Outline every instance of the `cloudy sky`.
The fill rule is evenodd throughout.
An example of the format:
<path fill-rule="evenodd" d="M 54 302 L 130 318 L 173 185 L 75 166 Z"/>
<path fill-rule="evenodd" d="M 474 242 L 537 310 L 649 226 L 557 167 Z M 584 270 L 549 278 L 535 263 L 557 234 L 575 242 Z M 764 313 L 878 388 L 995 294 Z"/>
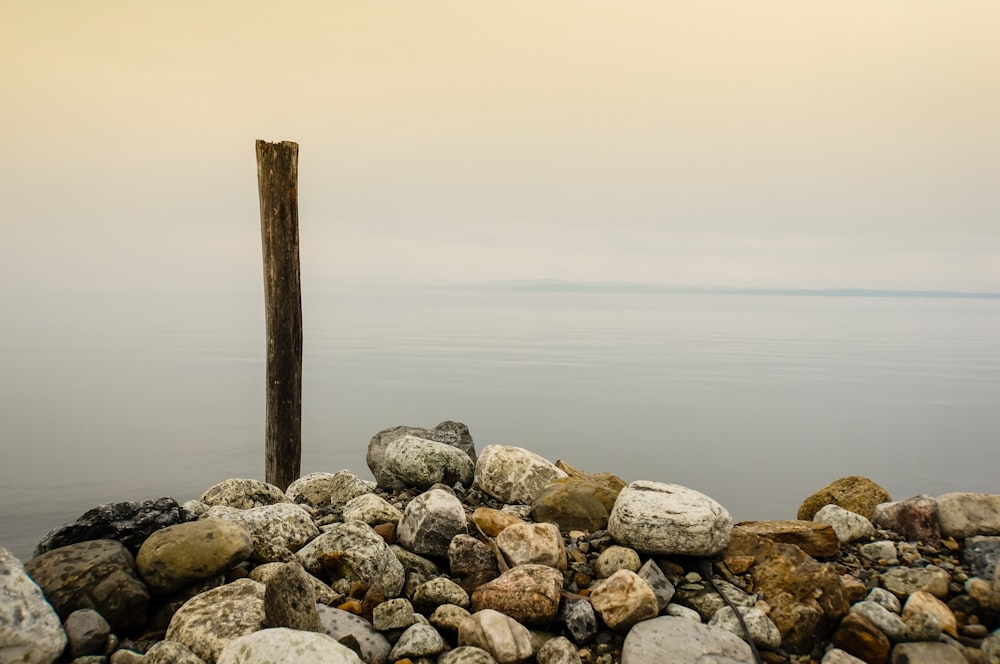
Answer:
<path fill-rule="evenodd" d="M 0 0 L 1 122 L 6 129 L 2 149 L 0 275 L 7 286 L 65 289 L 258 288 L 261 278 L 254 140 L 293 140 L 300 144 L 300 224 L 303 280 L 358 279 L 443 282 L 547 278 L 710 286 L 895 288 L 1000 291 L 1000 4 L 992 0 L 867 0 L 443 1 L 173 2 Z"/>

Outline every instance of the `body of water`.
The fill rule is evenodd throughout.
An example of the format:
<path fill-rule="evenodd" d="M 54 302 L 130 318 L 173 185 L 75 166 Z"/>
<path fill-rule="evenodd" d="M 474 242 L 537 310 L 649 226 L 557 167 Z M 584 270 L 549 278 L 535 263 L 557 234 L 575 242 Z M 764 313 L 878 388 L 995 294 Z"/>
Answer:
<path fill-rule="evenodd" d="M 873 478 L 897 499 L 962 490 L 1000 492 L 1000 299 L 982 299 L 430 289 L 354 288 L 304 294 L 303 472 L 351 469 L 370 478 L 364 455 L 372 434 L 399 424 L 431 427 L 446 418 L 467 423 L 479 449 L 490 443 L 518 445 L 587 470 L 614 472 L 627 481 L 643 479 L 682 484 L 716 498 L 739 520 L 793 518 L 802 498 L 840 476 L 859 474 Z M 0 412 L 3 421 L 0 472 L 0 544 L 26 559 L 44 532 L 100 503 L 172 496 L 184 502 L 226 477 L 263 477 L 264 329 L 261 294 L 5 295 L 9 317 L 0 334 Z"/>

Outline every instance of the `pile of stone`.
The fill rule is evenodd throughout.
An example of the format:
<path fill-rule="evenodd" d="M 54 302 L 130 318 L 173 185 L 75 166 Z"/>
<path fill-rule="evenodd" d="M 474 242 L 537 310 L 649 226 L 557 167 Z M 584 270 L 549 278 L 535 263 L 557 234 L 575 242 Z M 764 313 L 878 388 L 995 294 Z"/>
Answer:
<path fill-rule="evenodd" d="M 25 565 L 0 547 L 0 662 L 194 664 L 329 662 L 335 664 L 636 664 L 706 662 L 937 663 L 1000 663 L 1000 495 L 965 493 L 892 502 L 883 488 L 863 477 L 843 478 L 805 499 L 795 520 L 734 523 L 725 507 L 684 486 L 648 481 L 626 483 L 608 473 L 586 473 L 518 447 L 489 445 L 478 454 L 466 426 L 447 421 L 430 430 L 399 426 L 374 435 L 366 459 L 376 482 L 367 482 L 349 471 L 307 474 L 284 490 L 253 479 L 227 479 L 183 506 L 171 499 L 100 506 L 46 536 Z"/>

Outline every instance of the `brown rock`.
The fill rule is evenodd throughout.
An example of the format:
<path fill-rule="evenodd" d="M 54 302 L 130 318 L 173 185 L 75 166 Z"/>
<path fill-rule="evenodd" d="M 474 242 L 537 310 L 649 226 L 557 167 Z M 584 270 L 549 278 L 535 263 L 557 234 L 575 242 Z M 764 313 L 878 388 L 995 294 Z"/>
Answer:
<path fill-rule="evenodd" d="M 532 517 L 538 522 L 554 523 L 563 533 L 573 530 L 593 532 L 607 527 L 610 510 L 599 495 L 606 492 L 604 486 L 586 479 L 572 477 L 554 480 L 544 487 L 534 500 L 531 507 Z"/>
<path fill-rule="evenodd" d="M 873 512 L 872 521 L 875 526 L 895 532 L 902 536 L 905 540 L 937 545 L 940 541 L 941 534 L 937 503 L 934 499 L 928 496 L 922 495 L 903 501 L 879 505 Z"/>
<path fill-rule="evenodd" d="M 521 519 L 511 514 L 490 508 L 484 507 L 478 507 L 473 514 L 473 520 L 480 530 L 485 534 L 491 537 L 496 537 L 504 528 L 515 523 L 524 523 Z"/>
<path fill-rule="evenodd" d="M 528 564 L 509 569 L 494 580 L 479 586 L 472 595 L 472 608 L 474 612 L 490 609 L 500 612 L 526 625 L 546 625 L 554 619 L 558 610 L 563 582 L 563 574 L 550 566 Z"/>
<path fill-rule="evenodd" d="M 839 551 L 840 543 L 833 528 L 828 524 L 811 521 L 791 520 L 777 520 L 773 521 L 751 521 L 738 523 L 734 526 L 734 530 L 742 530 L 776 542 L 796 545 L 809 556 L 828 557 L 833 556 Z"/>
<path fill-rule="evenodd" d="M 842 621 L 836 632 L 833 634 L 832 641 L 835 646 L 860 659 L 870 664 L 884 664 L 888 661 L 891 645 L 889 638 L 883 633 L 868 619 L 858 613 L 850 613 Z"/>
<path fill-rule="evenodd" d="M 769 542 L 757 537 L 755 550 L 757 561 L 751 571 L 756 591 L 763 593 L 772 610 L 770 617 L 781 633 L 784 647 L 795 653 L 808 653 L 814 644 L 826 638 L 849 609 L 846 592 L 838 574 L 831 564 L 818 562 L 793 545 Z"/>
<path fill-rule="evenodd" d="M 861 476 L 849 476 L 837 480 L 806 498 L 798 510 L 797 516 L 798 520 L 812 520 L 815 514 L 823 507 L 830 504 L 837 505 L 871 520 L 876 505 L 891 501 L 889 493 L 883 488 L 871 480 Z"/>

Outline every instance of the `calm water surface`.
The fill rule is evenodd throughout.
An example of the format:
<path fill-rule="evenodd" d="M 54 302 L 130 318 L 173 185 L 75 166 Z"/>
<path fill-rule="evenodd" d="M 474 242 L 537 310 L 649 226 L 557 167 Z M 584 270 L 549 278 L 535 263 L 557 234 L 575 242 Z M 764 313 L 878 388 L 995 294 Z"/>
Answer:
<path fill-rule="evenodd" d="M 491 443 L 522 445 L 554 461 L 560 458 L 586 470 L 608 470 L 623 477 L 683 484 L 708 494 L 728 508 L 736 519 L 793 518 L 802 498 L 841 475 L 868 475 L 898 498 L 960 490 L 1000 492 L 1000 300 L 571 293 L 411 289 L 310 292 L 304 294 L 305 334 L 303 429 L 303 472 L 349 469 L 370 478 L 364 459 L 371 434 L 396 424 L 430 426 L 449 418 L 467 423 L 479 449 Z M 0 470 L 0 543 L 24 560 L 45 531 L 100 503 L 171 495 L 183 502 L 227 477 L 263 477 L 264 326 L 262 296 L 252 293 L 3 297 L 11 318 L 0 334 L 0 414 L 3 422 Z"/>

